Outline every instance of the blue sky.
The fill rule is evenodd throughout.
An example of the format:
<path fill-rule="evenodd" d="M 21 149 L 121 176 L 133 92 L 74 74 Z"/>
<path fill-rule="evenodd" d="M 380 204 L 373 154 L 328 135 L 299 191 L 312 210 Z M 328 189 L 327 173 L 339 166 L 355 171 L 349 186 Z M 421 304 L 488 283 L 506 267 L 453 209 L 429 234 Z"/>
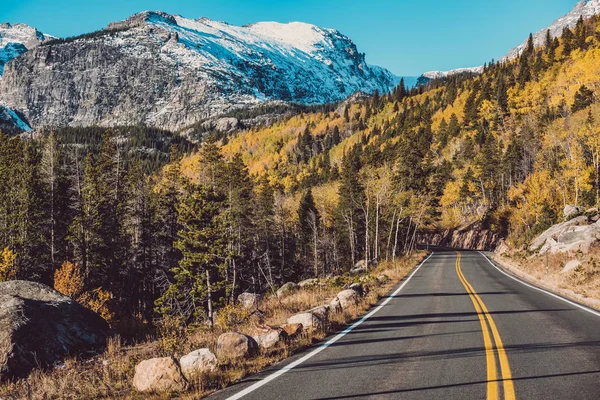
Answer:
<path fill-rule="evenodd" d="M 130 15 L 143 10 L 160 10 L 192 18 L 206 17 L 239 25 L 260 21 L 301 21 L 339 30 L 354 40 L 360 51 L 366 53 L 368 63 L 384 66 L 399 75 L 417 75 L 430 70 L 443 70 L 480 65 L 493 58 L 497 59 L 525 39 L 530 32 L 539 30 L 572 9 L 577 0 L 367 0 L 166 0 L 50 0 L 4 0 L 0 8 L 0 22 L 23 22 L 56 36 L 71 36 L 103 28 L 110 22 L 124 19 Z"/>

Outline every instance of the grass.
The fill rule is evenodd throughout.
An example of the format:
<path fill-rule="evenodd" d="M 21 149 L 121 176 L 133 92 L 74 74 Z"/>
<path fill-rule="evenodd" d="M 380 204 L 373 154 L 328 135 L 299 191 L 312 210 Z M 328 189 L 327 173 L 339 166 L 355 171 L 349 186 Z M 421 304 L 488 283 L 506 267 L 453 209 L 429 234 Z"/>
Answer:
<path fill-rule="evenodd" d="M 548 254 L 548 272 L 546 268 L 546 254 L 529 256 L 521 252 L 515 252 L 499 255 L 494 258 L 501 264 L 521 276 L 542 286 L 593 307 L 600 309 L 600 248 L 594 247 L 587 253 L 578 252 L 574 254 L 561 253 L 555 254 Z M 564 268 L 570 260 L 577 260 L 582 264 L 569 272 L 563 272 Z"/>
<path fill-rule="evenodd" d="M 322 280 L 325 285 L 303 290 L 283 299 L 272 296 L 266 297 L 260 304 L 261 315 L 253 314 L 239 307 L 229 307 L 216 317 L 216 328 L 192 328 L 182 329 L 168 320 L 159 330 L 161 335 L 143 342 L 124 345 L 118 336 L 110 339 L 105 352 L 91 359 L 68 359 L 63 364 L 52 369 L 34 371 L 27 378 L 3 384 L 0 388 L 0 399 L 22 399 L 40 400 L 57 399 L 199 399 L 303 350 L 361 316 L 402 279 L 426 256 L 425 252 L 419 252 L 394 263 L 384 263 L 369 274 L 359 277 L 345 276 Z M 215 373 L 201 377 L 190 383 L 190 389 L 184 393 L 150 395 L 136 392 L 131 383 L 133 378 L 135 365 L 141 361 L 155 357 L 173 356 L 178 359 L 193 350 L 206 347 L 214 351 L 218 336 L 222 333 L 231 330 L 253 335 L 264 325 L 275 326 L 282 325 L 292 315 L 330 302 L 344 286 L 360 279 L 371 289 L 357 306 L 332 315 L 323 330 L 304 333 L 296 338 L 269 350 L 262 350 L 258 356 L 245 361 L 220 366 Z M 377 281 L 376 276 L 385 275 L 390 279 L 383 283 Z"/>

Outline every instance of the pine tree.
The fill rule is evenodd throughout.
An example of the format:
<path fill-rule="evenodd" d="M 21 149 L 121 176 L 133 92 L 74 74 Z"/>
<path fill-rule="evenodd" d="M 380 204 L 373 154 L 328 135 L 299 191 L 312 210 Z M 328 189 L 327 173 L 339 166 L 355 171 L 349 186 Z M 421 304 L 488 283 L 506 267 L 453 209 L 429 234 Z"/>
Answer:
<path fill-rule="evenodd" d="M 579 89 L 575 95 L 574 102 L 570 110 L 574 113 L 578 111 L 583 110 L 590 106 L 594 101 L 594 92 L 586 87 L 584 84 Z"/>

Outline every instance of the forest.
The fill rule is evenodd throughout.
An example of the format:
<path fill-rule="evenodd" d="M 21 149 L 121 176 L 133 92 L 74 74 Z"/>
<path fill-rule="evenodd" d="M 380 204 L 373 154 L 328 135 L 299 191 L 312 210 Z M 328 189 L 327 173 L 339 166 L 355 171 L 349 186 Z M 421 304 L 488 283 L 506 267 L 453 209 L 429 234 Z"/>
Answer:
<path fill-rule="evenodd" d="M 409 90 L 401 83 L 392 93 L 372 95 L 368 99 L 303 111 L 271 125 L 249 128 L 224 138 L 204 135 L 199 147 L 176 135 L 156 131 L 143 140 L 124 140 L 118 129 L 44 129 L 43 136 L 33 139 L 0 135 L 0 278 L 45 282 L 99 313 L 122 335 L 143 335 L 165 316 L 174 316 L 183 324 L 211 324 L 215 313 L 243 291 L 273 292 L 283 283 L 307 278 L 343 274 L 358 264 L 367 267 L 414 251 L 419 232 L 460 228 L 478 222 L 503 236 L 516 249 L 560 219 L 565 204 L 594 207 L 600 204 L 600 105 L 596 104 L 600 72 L 600 30 L 596 16 L 553 39 L 549 33 L 545 46 L 534 48 L 532 36 L 520 57 L 514 61 L 488 63 L 482 75 L 458 75 Z M 132 150 L 142 147 L 154 150 L 141 152 Z"/>

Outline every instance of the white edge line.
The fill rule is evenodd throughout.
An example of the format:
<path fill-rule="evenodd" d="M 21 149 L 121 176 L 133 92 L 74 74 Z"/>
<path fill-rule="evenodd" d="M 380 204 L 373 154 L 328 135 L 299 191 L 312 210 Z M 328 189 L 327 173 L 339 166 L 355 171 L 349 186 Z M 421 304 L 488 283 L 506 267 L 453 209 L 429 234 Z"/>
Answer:
<path fill-rule="evenodd" d="M 550 291 L 540 288 L 534 285 L 528 283 L 523 280 L 508 273 L 503 270 L 492 262 L 486 255 L 479 251 L 479 254 L 483 256 L 491 265 L 503 274 L 516 281 L 526 286 L 551 296 L 578 308 L 588 312 L 596 316 L 600 317 L 600 312 L 594 310 L 590 308 L 567 299 Z"/>
<path fill-rule="evenodd" d="M 240 392 L 228 398 L 228 400 L 237 400 L 247 395 L 263 386 L 289 371 L 313 357 L 346 335 L 380 310 L 396 296 L 407 284 L 410 280 L 429 259 L 434 253 L 433 251 L 425 260 L 421 262 L 412 274 L 406 279 L 402 285 L 377 307 L 362 318 L 322 345 L 306 355 L 292 363 L 284 367 L 263 379 Z"/>

